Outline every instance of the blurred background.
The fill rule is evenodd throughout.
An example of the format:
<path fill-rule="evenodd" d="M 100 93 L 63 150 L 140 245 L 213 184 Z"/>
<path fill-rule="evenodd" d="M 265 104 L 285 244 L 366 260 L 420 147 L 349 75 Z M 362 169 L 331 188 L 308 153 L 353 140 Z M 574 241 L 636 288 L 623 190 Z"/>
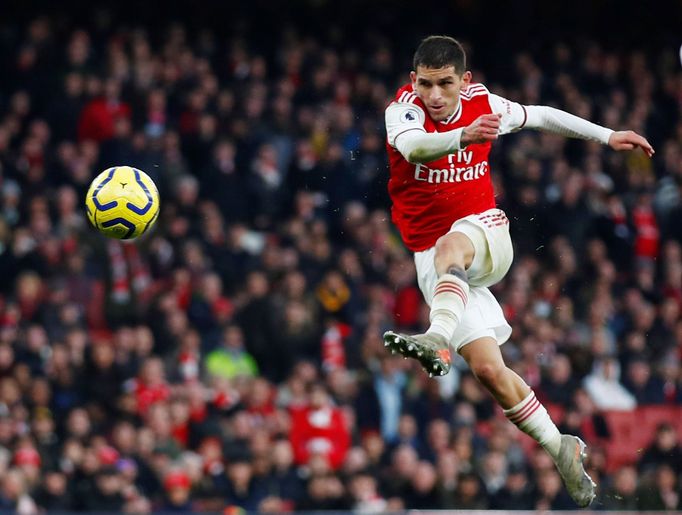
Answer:
<path fill-rule="evenodd" d="M 387 355 L 380 339 L 384 329 L 422 330 L 428 320 L 412 261 L 390 222 L 383 110 L 410 72 L 412 54 L 421 38 L 434 32 L 454 36 L 465 44 L 474 78 L 496 93 L 521 103 L 552 105 L 614 129 L 632 129 L 646 136 L 658 152 L 651 161 L 641 153 L 617 153 L 597 144 L 523 131 L 496 142 L 491 158 L 498 203 L 508 213 L 517 256 L 511 272 L 494 290 L 514 330 L 503 350 L 508 363 L 530 383 L 562 431 L 580 435 L 592 449 L 588 469 L 600 486 L 594 509 L 661 510 L 681 509 L 682 453 L 682 74 L 678 54 L 682 39 L 680 2 L 591 1 L 587 2 L 494 1 L 347 2 L 254 0 L 242 3 L 198 1 L 178 5 L 141 2 L 7 2 L 0 11 L 0 511 L 212 512 L 342 510 L 372 513 L 410 509 L 574 509 L 548 456 L 510 424 L 460 361 L 447 377 L 430 381 L 414 362 Z M 95 174 L 117 163 L 145 169 L 161 189 L 162 213 L 153 233 L 132 245 L 104 238 L 86 224 L 82 197 Z"/>

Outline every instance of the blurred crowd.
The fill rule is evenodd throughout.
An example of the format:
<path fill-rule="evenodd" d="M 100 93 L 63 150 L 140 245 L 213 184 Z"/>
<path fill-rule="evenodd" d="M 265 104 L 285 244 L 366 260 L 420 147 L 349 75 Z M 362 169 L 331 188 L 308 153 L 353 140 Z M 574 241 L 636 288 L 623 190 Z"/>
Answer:
<path fill-rule="evenodd" d="M 414 265 L 390 222 L 383 111 L 397 87 L 407 81 L 412 48 L 372 34 L 352 44 L 337 27 L 324 37 L 313 37 L 299 25 L 283 24 L 268 45 L 207 28 L 167 22 L 162 30 L 143 25 L 117 24 L 103 10 L 91 26 L 70 24 L 58 16 L 33 17 L 24 24 L 3 24 L 0 33 L 0 378 L 0 509 L 34 513 L 45 510 L 164 512 L 236 508 L 274 512 L 345 509 L 368 513 L 415 508 L 573 509 L 549 457 L 507 422 L 461 361 L 446 378 L 430 380 L 415 363 L 386 354 L 380 337 L 385 329 L 422 330 L 429 317 L 417 286 Z M 682 407 L 682 72 L 673 49 L 626 51 L 588 40 L 577 46 L 556 40 L 538 56 L 516 48 L 504 69 L 479 69 L 486 57 L 472 50 L 473 77 L 498 94 L 522 103 L 552 105 L 615 129 L 631 129 L 647 136 L 658 152 L 652 161 L 640 153 L 616 153 L 600 145 L 526 131 L 505 137 L 493 147 L 492 166 L 498 201 L 510 217 L 517 258 L 507 278 L 493 289 L 514 329 L 503 349 L 506 360 L 554 410 L 560 430 L 581 435 L 594 450 L 588 468 L 600 485 L 597 509 L 681 509 L 682 453 L 678 424 L 659 424 L 637 461 L 612 464 L 603 444 L 614 436 L 603 413 L 652 405 Z M 134 245 L 104 239 L 86 224 L 82 199 L 94 175 L 114 164 L 131 164 L 147 172 L 160 188 L 163 209 L 155 230 Z"/>

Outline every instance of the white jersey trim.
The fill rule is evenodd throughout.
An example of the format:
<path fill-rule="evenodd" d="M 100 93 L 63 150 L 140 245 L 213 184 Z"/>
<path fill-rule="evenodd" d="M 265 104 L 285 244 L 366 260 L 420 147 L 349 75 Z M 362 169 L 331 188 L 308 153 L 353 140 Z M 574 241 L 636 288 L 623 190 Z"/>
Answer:
<path fill-rule="evenodd" d="M 417 95 L 412 98 L 413 93 L 405 92 L 400 96 L 398 101 L 392 103 L 386 108 L 385 115 L 385 120 L 388 143 L 395 148 L 395 141 L 398 136 L 410 130 L 418 130 L 422 132 L 426 131 L 424 127 L 426 116 L 422 108 L 413 102 Z"/>

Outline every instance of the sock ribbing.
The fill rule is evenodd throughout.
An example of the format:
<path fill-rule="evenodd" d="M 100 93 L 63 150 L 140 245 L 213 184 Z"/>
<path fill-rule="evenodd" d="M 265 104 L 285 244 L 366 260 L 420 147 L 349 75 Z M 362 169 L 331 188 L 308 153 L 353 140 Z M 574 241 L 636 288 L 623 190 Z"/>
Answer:
<path fill-rule="evenodd" d="M 468 301 L 469 287 L 468 283 L 459 277 L 449 273 L 445 273 L 437 281 L 431 305 L 430 319 L 431 325 L 427 333 L 435 333 L 441 335 L 449 343 L 462 317 Z"/>
<path fill-rule="evenodd" d="M 556 426 L 551 419 L 546 409 L 537 399 L 532 390 L 529 395 L 515 406 L 509 409 L 504 411 L 505 416 L 521 430 L 533 438 L 555 459 L 559 451 L 561 443 L 561 435 Z"/>

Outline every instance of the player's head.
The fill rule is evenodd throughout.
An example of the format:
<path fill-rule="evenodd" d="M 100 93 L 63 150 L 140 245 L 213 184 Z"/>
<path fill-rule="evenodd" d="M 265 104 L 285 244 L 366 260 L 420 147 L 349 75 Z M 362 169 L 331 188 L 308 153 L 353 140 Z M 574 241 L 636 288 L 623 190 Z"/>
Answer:
<path fill-rule="evenodd" d="M 447 119 L 454 111 L 458 104 L 461 89 L 467 86 L 471 79 L 471 73 L 466 70 L 466 56 L 462 45 L 456 40 L 447 36 L 430 36 L 422 40 L 414 55 L 411 79 L 415 90 L 420 99 L 424 102 L 431 118 L 437 121 Z"/>

